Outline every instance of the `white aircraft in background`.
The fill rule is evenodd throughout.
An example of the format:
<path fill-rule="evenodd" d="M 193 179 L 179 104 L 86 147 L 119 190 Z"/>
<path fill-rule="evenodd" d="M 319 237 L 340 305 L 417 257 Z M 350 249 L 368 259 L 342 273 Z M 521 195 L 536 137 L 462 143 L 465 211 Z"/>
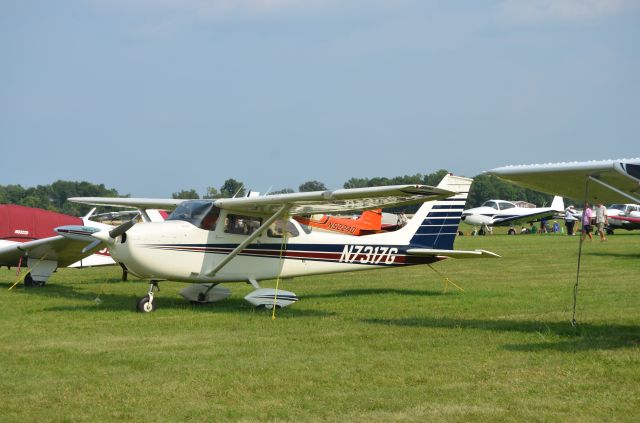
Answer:
<path fill-rule="evenodd" d="M 564 203 L 562 197 L 555 196 L 550 207 L 539 207 L 533 208 L 519 207 L 515 204 L 511 202 L 502 200 L 489 200 L 485 202 L 479 207 L 464 210 L 462 214 L 462 220 L 466 223 L 476 226 L 508 226 L 527 223 L 542 220 L 540 219 L 550 218 L 559 213 L 564 213 Z"/>
<path fill-rule="evenodd" d="M 157 307 L 153 292 L 160 280 L 182 281 L 195 284 L 182 290 L 181 295 L 190 300 L 203 303 L 221 300 L 230 295 L 229 289 L 217 285 L 222 282 L 248 282 L 256 289 L 244 298 L 255 305 L 284 307 L 298 300 L 294 293 L 281 290 L 260 288 L 260 280 L 434 263 L 445 258 L 496 257 L 496 254 L 482 250 L 465 251 L 453 250 L 453 244 L 472 179 L 446 175 L 437 187 L 418 185 L 402 185 L 210 200 L 178 200 L 119 198 L 74 198 L 70 201 L 89 204 L 144 208 L 175 209 L 165 222 L 129 222 L 109 231 L 71 226 L 57 228 L 58 234 L 93 245 L 100 242 L 106 244 L 113 258 L 134 275 L 150 281 L 147 295 L 137 302 L 138 311 L 151 312 Z M 411 220 L 398 231 L 360 236 L 314 231 L 296 221 L 292 216 L 382 208 L 423 203 Z"/>

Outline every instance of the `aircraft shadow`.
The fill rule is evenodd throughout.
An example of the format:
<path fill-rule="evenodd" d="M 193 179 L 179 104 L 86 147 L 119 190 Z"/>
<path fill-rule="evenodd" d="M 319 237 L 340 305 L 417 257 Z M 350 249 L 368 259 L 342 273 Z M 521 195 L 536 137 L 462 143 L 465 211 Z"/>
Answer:
<path fill-rule="evenodd" d="M 44 309 L 48 311 L 80 311 L 87 312 L 121 311 L 136 312 L 136 303 L 146 292 L 146 283 L 137 295 L 122 295 L 118 294 L 80 291 L 70 286 L 55 284 L 48 285 L 41 288 L 26 288 L 22 285 L 15 288 L 28 295 L 56 298 L 61 297 L 86 302 L 86 304 L 62 306 L 53 306 Z M 161 289 L 160 294 L 156 293 L 158 307 L 162 309 L 179 309 L 202 313 L 214 313 L 218 312 L 231 313 L 261 313 L 270 314 L 271 310 L 257 309 L 241 298 L 228 298 L 217 303 L 201 304 L 194 304 L 180 297 L 172 290 L 165 290 Z M 326 317 L 334 315 L 334 313 L 316 310 L 307 310 L 295 305 L 277 311 L 278 317 Z M 7 289 L 13 284 L 0 283 L 0 289 Z M 99 297 L 99 304 L 95 299 Z"/>
<path fill-rule="evenodd" d="M 590 350 L 601 350 L 636 347 L 640 344 L 640 327 L 631 325 L 579 323 L 577 328 L 572 327 L 569 321 L 544 322 L 540 321 L 463 319 L 441 318 L 410 318 L 406 319 L 364 319 L 365 323 L 411 327 L 466 329 L 477 329 L 489 331 L 536 333 L 540 335 L 542 342 L 502 345 L 505 350 L 528 352 L 552 350 L 563 352 L 574 352 Z M 549 337 L 562 339 L 544 340 Z"/>
<path fill-rule="evenodd" d="M 389 295 L 418 296 L 435 296 L 448 295 L 454 293 L 451 289 L 449 292 L 422 290 L 418 290 L 386 288 L 364 288 L 362 289 L 349 289 L 343 290 L 320 294 L 305 294 L 302 298 L 311 298 L 315 299 L 320 298 L 337 298 L 351 296 Z"/>

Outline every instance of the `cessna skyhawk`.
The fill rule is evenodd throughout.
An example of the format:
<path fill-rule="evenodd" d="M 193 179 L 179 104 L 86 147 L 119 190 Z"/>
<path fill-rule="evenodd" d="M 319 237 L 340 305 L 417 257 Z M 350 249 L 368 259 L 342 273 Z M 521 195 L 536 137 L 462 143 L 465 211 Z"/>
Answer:
<path fill-rule="evenodd" d="M 165 222 L 126 223 L 110 231 L 98 231 L 90 228 L 74 227 L 57 228 L 60 235 L 106 244 L 113 258 L 134 275 L 150 281 L 147 295 L 138 301 L 138 311 L 152 312 L 156 307 L 153 290 L 161 279 L 194 283 L 180 294 L 191 301 L 211 302 L 226 298 L 230 293 L 228 289 L 217 285 L 222 282 L 247 282 L 257 289 L 244 298 L 255 305 L 284 307 L 298 300 L 294 293 L 280 290 L 260 288 L 259 280 L 433 263 L 448 257 L 497 257 L 494 253 L 482 250 L 465 251 L 453 250 L 453 244 L 472 180 L 447 174 L 437 187 L 421 185 L 402 185 L 211 200 L 178 200 L 84 197 L 69 200 L 86 204 L 133 207 L 143 210 L 147 208 L 175 209 Z M 374 209 L 423 203 L 411 220 L 398 231 L 360 236 L 314 231 L 291 218 L 300 215 Z"/>

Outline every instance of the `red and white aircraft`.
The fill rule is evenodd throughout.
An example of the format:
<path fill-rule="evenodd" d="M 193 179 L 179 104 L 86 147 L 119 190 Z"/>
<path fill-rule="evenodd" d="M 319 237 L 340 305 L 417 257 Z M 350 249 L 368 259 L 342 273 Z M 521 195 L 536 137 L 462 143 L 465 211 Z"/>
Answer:
<path fill-rule="evenodd" d="M 90 220 L 91 213 L 82 218 L 76 217 L 41 209 L 15 205 L 2 204 L 0 208 L 0 266 L 17 267 L 24 267 L 28 269 L 24 282 L 26 286 L 43 286 L 54 271 L 59 267 L 85 267 L 115 264 L 104 245 L 97 249 L 97 245 L 86 251 L 82 251 L 86 243 L 71 240 L 57 234 L 53 229 L 63 225 L 78 225 L 82 227 L 91 227 L 97 230 L 110 230 L 112 226 Z"/>
<path fill-rule="evenodd" d="M 616 229 L 624 229 L 629 230 L 640 229 L 640 205 L 636 204 L 612 204 L 607 207 L 608 220 L 609 224 L 607 230 L 610 234 Z"/>
<path fill-rule="evenodd" d="M 81 268 L 116 264 L 105 246 L 98 247 L 98 242 L 88 248 L 85 240 L 74 240 L 56 233 L 56 228 L 71 225 L 75 227 L 83 228 L 82 233 L 88 230 L 112 230 L 114 226 L 95 221 L 98 215 L 93 215 L 95 209 L 91 210 L 87 215 L 81 218 L 42 209 L 23 206 L 2 204 L 0 208 L 0 266 L 27 268 L 23 283 L 30 287 L 43 287 L 51 275 L 58 267 Z M 156 222 L 163 221 L 167 215 L 163 210 L 144 210 L 143 219 Z M 120 218 L 123 212 L 114 212 L 105 217 Z M 127 278 L 124 272 L 123 279 Z M 136 217 L 140 212 L 135 212 Z"/>
<path fill-rule="evenodd" d="M 150 281 L 147 295 L 138 301 L 138 311 L 149 312 L 156 308 L 153 290 L 160 280 L 182 281 L 194 284 L 180 292 L 186 299 L 199 302 L 211 302 L 226 298 L 231 291 L 218 285 L 222 282 L 247 282 L 257 289 L 244 298 L 253 304 L 267 307 L 286 306 L 298 300 L 293 292 L 259 288 L 260 280 L 434 263 L 445 258 L 494 257 L 498 255 L 483 250 L 463 251 L 453 249 L 453 244 L 472 179 L 446 175 L 437 187 L 418 185 L 405 185 L 323 191 L 213 200 L 179 200 L 84 197 L 69 200 L 87 204 L 147 208 L 175 209 L 165 222 L 129 222 L 110 231 L 70 226 L 56 229 L 63 236 L 89 243 L 99 240 L 106 244 L 113 258 L 134 275 Z M 397 231 L 360 236 L 314 231 L 296 221 L 293 216 L 393 207 L 423 202 L 418 211 L 406 225 Z"/>

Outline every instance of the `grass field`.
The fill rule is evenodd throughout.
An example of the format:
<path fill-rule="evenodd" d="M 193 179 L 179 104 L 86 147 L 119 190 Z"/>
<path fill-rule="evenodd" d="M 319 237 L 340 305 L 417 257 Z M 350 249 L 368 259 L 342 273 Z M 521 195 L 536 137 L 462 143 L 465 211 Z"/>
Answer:
<path fill-rule="evenodd" d="M 272 320 L 270 312 L 254 310 L 241 298 L 252 289 L 244 284 L 227 284 L 234 293 L 227 301 L 209 306 L 193 306 L 176 295 L 182 284 L 162 282 L 157 312 L 145 315 L 134 312 L 135 298 L 144 295 L 148 286 L 140 281 L 119 282 L 120 271 L 117 267 L 84 270 L 60 269 L 43 289 L 8 288 L 15 279 L 15 269 L 0 272 L 0 421 L 290 421 L 416 422 L 435 421 L 640 421 L 640 234 L 620 232 L 604 243 L 595 242 L 584 244 L 576 329 L 570 325 L 578 243 L 577 237 L 547 235 L 458 237 L 456 249 L 486 248 L 504 256 L 495 260 L 448 260 L 433 266 L 463 288 L 464 292 L 443 284 L 442 278 L 426 266 L 284 280 L 282 288 L 296 292 L 302 299 Z"/>

